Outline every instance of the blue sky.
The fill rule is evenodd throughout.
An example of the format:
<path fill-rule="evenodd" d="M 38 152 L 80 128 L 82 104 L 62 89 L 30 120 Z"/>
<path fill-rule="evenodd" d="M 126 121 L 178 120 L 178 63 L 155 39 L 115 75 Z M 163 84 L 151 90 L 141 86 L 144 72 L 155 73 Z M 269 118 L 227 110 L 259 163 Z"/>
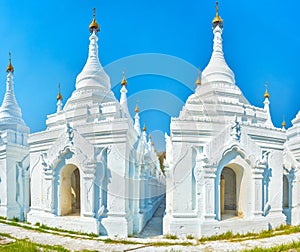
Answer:
<path fill-rule="evenodd" d="M 25 120 L 32 132 L 44 130 L 46 115 L 56 112 L 57 84 L 61 83 L 64 104 L 75 88 L 75 80 L 86 61 L 89 41 L 88 26 L 92 18 L 92 8 L 97 7 L 97 20 L 101 27 L 99 38 L 99 53 L 101 62 L 110 76 L 114 93 L 119 98 L 119 82 L 122 77 L 122 69 L 126 69 L 128 80 L 129 109 L 133 112 L 136 99 L 140 100 L 141 122 L 146 121 L 148 132 L 152 134 L 159 150 L 163 145 L 163 132 L 169 132 L 170 116 L 177 116 L 187 97 L 192 93 L 197 75 L 196 67 L 203 69 L 208 63 L 212 50 L 212 35 L 211 22 L 215 14 L 215 1 L 201 0 L 174 1 L 168 0 L 95 1 L 90 0 L 38 1 L 14 1 L 2 0 L 0 4 L 0 35 L 1 39 L 0 54 L 0 100 L 5 92 L 6 69 L 8 61 L 8 52 L 12 51 L 12 59 L 15 70 L 15 92 Z M 299 90 L 300 78 L 299 72 L 300 68 L 300 30 L 297 15 L 300 5 L 299 1 L 219 1 L 220 16 L 224 19 L 223 44 L 226 61 L 234 72 L 237 84 L 251 104 L 263 107 L 263 94 L 265 90 L 265 82 L 268 81 L 271 98 L 271 112 L 274 124 L 279 128 L 284 114 L 288 127 L 300 108 Z"/>

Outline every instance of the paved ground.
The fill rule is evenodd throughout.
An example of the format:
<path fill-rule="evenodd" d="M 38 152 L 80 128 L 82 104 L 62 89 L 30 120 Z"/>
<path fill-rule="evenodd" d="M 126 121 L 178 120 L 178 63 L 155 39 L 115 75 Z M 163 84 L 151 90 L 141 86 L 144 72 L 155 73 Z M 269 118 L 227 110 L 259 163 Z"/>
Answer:
<path fill-rule="evenodd" d="M 18 239 L 23 239 L 27 238 L 35 243 L 53 245 L 60 245 L 72 251 L 78 251 L 86 249 L 96 251 L 141 251 L 148 252 L 157 251 L 161 252 L 172 251 L 215 251 L 237 251 L 245 249 L 249 249 L 257 246 L 266 248 L 271 247 L 285 243 L 289 243 L 300 240 L 300 233 L 288 235 L 283 235 L 264 239 L 243 241 L 241 242 L 232 242 L 222 241 L 208 242 L 203 244 L 190 246 L 181 246 L 177 245 L 171 246 L 155 247 L 145 244 L 146 245 L 140 244 L 106 244 L 102 241 L 100 239 L 94 240 L 66 237 L 58 235 L 38 232 L 31 230 L 27 230 L 22 228 L 0 223 L 0 233 L 6 233 Z M 146 242 L 167 241 L 161 237 L 159 238 L 132 238 L 128 240 L 139 242 Z M 169 242 L 175 242 L 172 240 L 166 240 Z"/>
<path fill-rule="evenodd" d="M 80 238 L 62 236 L 57 234 L 43 233 L 32 230 L 28 230 L 20 227 L 11 226 L 6 224 L 0 223 L 0 233 L 6 233 L 17 239 L 28 239 L 36 243 L 52 245 L 60 245 L 72 251 L 88 250 L 97 251 L 124 251 L 151 252 L 155 251 L 162 252 L 173 251 L 171 252 L 186 251 L 237 251 L 258 247 L 268 248 L 279 245 L 284 243 L 288 244 L 300 240 L 300 233 L 297 233 L 289 235 L 282 235 L 274 237 L 262 239 L 237 242 L 220 241 L 208 242 L 197 245 L 195 240 L 176 240 L 164 239 L 162 235 L 162 217 L 164 213 L 165 203 L 163 202 L 157 210 L 152 218 L 145 227 L 138 238 L 128 238 L 129 241 L 137 242 L 146 244 L 107 244 L 102 241 L 108 237 L 101 237 L 93 240 Z M 154 247 L 145 243 L 162 242 L 164 241 L 169 243 L 178 242 L 191 242 L 196 245 L 190 246 L 182 246 L 178 245 L 158 247 Z M 0 236 L 0 246 L 10 241 L 10 240 Z"/>
<path fill-rule="evenodd" d="M 161 236 L 163 233 L 163 225 L 162 221 L 165 209 L 165 200 L 164 198 L 161 204 L 158 208 L 154 214 L 152 218 L 146 225 L 139 236 L 140 237 L 142 238 L 151 237 L 149 238 L 154 237 Z"/>

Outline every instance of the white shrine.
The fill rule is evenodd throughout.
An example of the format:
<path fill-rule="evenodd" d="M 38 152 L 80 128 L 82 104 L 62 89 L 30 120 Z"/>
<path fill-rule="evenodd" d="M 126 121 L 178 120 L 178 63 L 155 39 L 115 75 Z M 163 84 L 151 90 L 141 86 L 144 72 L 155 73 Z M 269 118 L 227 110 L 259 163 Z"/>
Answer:
<path fill-rule="evenodd" d="M 139 233 L 158 207 L 164 195 L 165 185 L 165 179 L 151 141 L 147 141 L 146 127 L 141 134 L 137 107 L 134 124 L 128 112 L 126 93 L 127 82 L 124 75 L 121 85 L 121 98 L 119 103 L 111 90 L 110 78 L 105 72 L 98 58 L 98 38 L 99 26 L 94 18 L 89 27 L 91 33 L 88 57 L 86 64 L 76 80 L 76 89 L 62 108 L 62 97 L 59 91 L 57 99 L 57 113 L 48 116 L 46 123 L 48 128 L 44 131 L 31 134 L 29 139 L 30 153 L 31 205 L 27 218 L 30 223 L 38 223 L 57 228 L 104 235 L 126 237 L 134 233 Z"/>
<path fill-rule="evenodd" d="M 121 98 L 118 102 L 111 90 L 110 78 L 105 72 L 98 58 L 98 38 L 99 26 L 94 18 L 89 27 L 91 32 L 88 58 L 85 65 L 76 80 L 76 88 L 64 106 L 60 89 L 57 98 L 57 112 L 47 116 L 46 130 L 29 135 L 29 129 L 25 124 L 14 94 L 13 69 L 10 57 L 7 69 L 6 90 L 0 112 L 0 216 L 12 219 L 26 220 L 33 224 L 39 223 L 56 228 L 103 235 L 124 237 L 140 233 L 166 195 L 166 208 L 163 220 L 163 233 L 186 237 L 190 235 L 197 237 L 214 235 L 230 231 L 234 233 L 258 232 L 284 224 L 300 225 L 300 111 L 292 122 L 292 127 L 286 130 L 284 121 L 281 128 L 274 127 L 270 113 L 270 94 L 266 88 L 263 108 L 251 105 L 236 84 L 234 74 L 225 61 L 222 46 L 223 21 L 219 15 L 217 6 L 216 15 L 212 22 L 214 38 L 212 55 L 208 65 L 198 77 L 195 92 L 187 100 L 178 117 L 171 119 L 170 136 L 166 135 L 165 176 L 162 171 L 151 138 L 146 135 L 146 125 L 141 129 L 138 105 L 136 106 L 134 121 L 130 116 L 127 104 L 127 81 L 124 73 L 121 83 Z"/>
<path fill-rule="evenodd" d="M 166 154 L 165 167 L 167 179 L 166 214 L 164 218 L 164 233 L 185 236 L 190 234 L 196 237 L 214 235 L 230 231 L 237 233 L 257 232 L 278 226 L 285 223 L 300 224 L 300 170 L 300 112 L 292 122 L 293 126 L 286 131 L 284 122 L 282 129 L 274 127 L 269 111 L 270 97 L 267 89 L 264 95 L 264 108 L 256 107 L 248 102 L 235 82 L 234 74 L 225 61 L 222 46 L 223 21 L 219 15 L 217 4 L 216 9 L 216 15 L 212 23 L 214 37 L 213 44 L 213 50 L 210 61 L 200 77 L 200 72 L 196 84 L 195 93 L 188 98 L 178 117 L 171 119 L 170 136 L 166 136 Z"/>

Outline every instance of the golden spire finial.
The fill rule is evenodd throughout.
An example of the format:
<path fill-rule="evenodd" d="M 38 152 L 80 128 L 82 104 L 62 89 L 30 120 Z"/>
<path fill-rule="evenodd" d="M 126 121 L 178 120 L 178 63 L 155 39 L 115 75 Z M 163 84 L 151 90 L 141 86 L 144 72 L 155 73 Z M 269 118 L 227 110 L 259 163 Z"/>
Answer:
<path fill-rule="evenodd" d="M 268 91 L 268 82 L 266 82 L 265 87 L 266 85 L 266 90 L 264 94 L 264 98 L 266 99 L 267 97 L 269 100 L 270 96 L 270 95 Z"/>
<path fill-rule="evenodd" d="M 6 72 L 12 72 L 13 74 L 14 70 L 14 67 L 12 66 L 11 59 L 11 52 L 9 52 L 9 62 L 8 66 L 6 70 Z"/>
<path fill-rule="evenodd" d="M 283 114 L 283 119 L 281 124 L 282 128 L 285 128 L 286 126 L 286 122 L 285 121 L 284 116 Z"/>
<path fill-rule="evenodd" d="M 219 11 L 218 2 L 216 2 L 216 8 L 215 6 L 216 10 L 216 15 L 213 20 L 212 22 L 213 28 L 213 29 L 218 25 L 219 25 L 221 29 L 223 26 L 223 21 L 221 17 L 219 15 Z"/>
<path fill-rule="evenodd" d="M 201 75 L 200 68 L 198 68 L 198 76 L 196 82 L 195 82 L 197 86 L 201 85 Z"/>
<path fill-rule="evenodd" d="M 58 85 L 58 90 L 57 101 L 60 100 L 64 99 L 63 98 L 60 91 L 60 82 Z"/>
<path fill-rule="evenodd" d="M 144 125 L 142 131 L 146 131 L 147 127 L 146 129 L 146 121 L 144 121 Z"/>
<path fill-rule="evenodd" d="M 125 70 L 123 70 L 123 77 L 121 83 L 122 86 L 127 86 L 127 82 L 126 77 Z"/>
<path fill-rule="evenodd" d="M 138 104 L 138 100 L 136 100 L 136 102 L 135 113 L 139 113 L 140 111 Z"/>
<path fill-rule="evenodd" d="M 91 33 L 95 32 L 99 32 L 100 31 L 100 27 L 98 23 L 96 21 L 96 8 L 93 8 L 93 19 L 89 26 L 89 29 Z"/>

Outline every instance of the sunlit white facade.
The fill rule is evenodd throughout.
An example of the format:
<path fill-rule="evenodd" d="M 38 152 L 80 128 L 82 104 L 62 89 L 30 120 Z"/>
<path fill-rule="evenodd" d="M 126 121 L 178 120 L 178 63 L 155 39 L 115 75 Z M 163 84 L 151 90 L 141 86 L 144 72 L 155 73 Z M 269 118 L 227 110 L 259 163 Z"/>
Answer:
<path fill-rule="evenodd" d="M 257 232 L 277 227 L 284 223 L 299 224 L 299 194 L 299 160 L 300 140 L 299 136 L 300 114 L 293 121 L 293 126 L 289 129 L 274 127 L 269 111 L 270 97 L 267 89 L 264 95 L 264 108 L 256 107 L 248 102 L 235 82 L 234 74 L 225 61 L 222 45 L 223 22 L 218 13 L 218 8 L 213 23 L 213 50 L 211 58 L 207 66 L 202 73 L 202 81 L 198 78 L 195 93 L 188 98 L 178 117 L 171 119 L 170 136 L 166 136 L 166 159 L 165 166 L 167 181 L 166 214 L 164 218 L 164 233 L 185 236 L 190 234 L 197 237 L 214 235 L 230 231 L 237 233 Z"/>
<path fill-rule="evenodd" d="M 274 127 L 269 108 L 270 96 L 266 88 L 262 108 L 250 104 L 236 84 L 234 74 L 225 61 L 222 42 L 223 22 L 217 11 L 213 24 L 213 51 L 210 61 L 197 80 L 195 92 L 188 98 L 178 117 L 171 119 L 170 136 L 166 135 L 166 157 L 164 161 L 165 175 L 162 171 L 151 138 L 147 137 L 145 126 L 141 129 L 138 105 L 133 120 L 130 116 L 127 105 L 127 82 L 124 74 L 121 84 L 121 97 L 119 102 L 111 90 L 110 78 L 105 72 L 98 58 L 98 25 L 94 19 L 90 26 L 90 40 L 88 58 L 84 67 L 77 77 L 74 91 L 64 106 L 59 91 L 56 112 L 47 116 L 46 130 L 29 135 L 29 129 L 25 124 L 14 94 L 13 69 L 10 61 L 7 70 L 6 92 L 0 111 L 0 216 L 25 220 L 33 224 L 39 223 L 56 228 L 103 235 L 124 237 L 140 233 L 166 195 L 166 208 L 163 220 L 163 232 L 185 237 L 190 234 L 196 237 L 215 235 L 229 231 L 236 233 L 258 232 L 287 223 L 294 225 L 300 225 L 300 111 L 292 122 L 292 127 L 288 129 Z"/>
<path fill-rule="evenodd" d="M 60 91 L 57 98 L 57 112 L 47 117 L 46 130 L 34 133 L 28 138 L 29 131 L 22 118 L 20 109 L 16 101 L 13 90 L 13 68 L 10 62 L 7 72 L 7 89 L 3 103 L 0 109 L 0 128 L 1 132 L 0 151 L 0 215 L 9 218 L 27 219 L 32 224 L 38 223 L 57 228 L 95 234 L 124 237 L 140 232 L 160 204 L 165 192 L 165 179 L 154 147 L 146 135 L 146 128 L 140 129 L 139 116 L 137 107 L 135 121 L 130 117 L 127 106 L 126 87 L 127 83 L 124 76 L 122 83 L 120 103 L 115 97 L 111 90 L 110 79 L 101 65 L 98 56 L 98 25 L 94 19 L 90 26 L 91 35 L 87 62 L 76 80 L 76 89 L 63 107 Z"/>

